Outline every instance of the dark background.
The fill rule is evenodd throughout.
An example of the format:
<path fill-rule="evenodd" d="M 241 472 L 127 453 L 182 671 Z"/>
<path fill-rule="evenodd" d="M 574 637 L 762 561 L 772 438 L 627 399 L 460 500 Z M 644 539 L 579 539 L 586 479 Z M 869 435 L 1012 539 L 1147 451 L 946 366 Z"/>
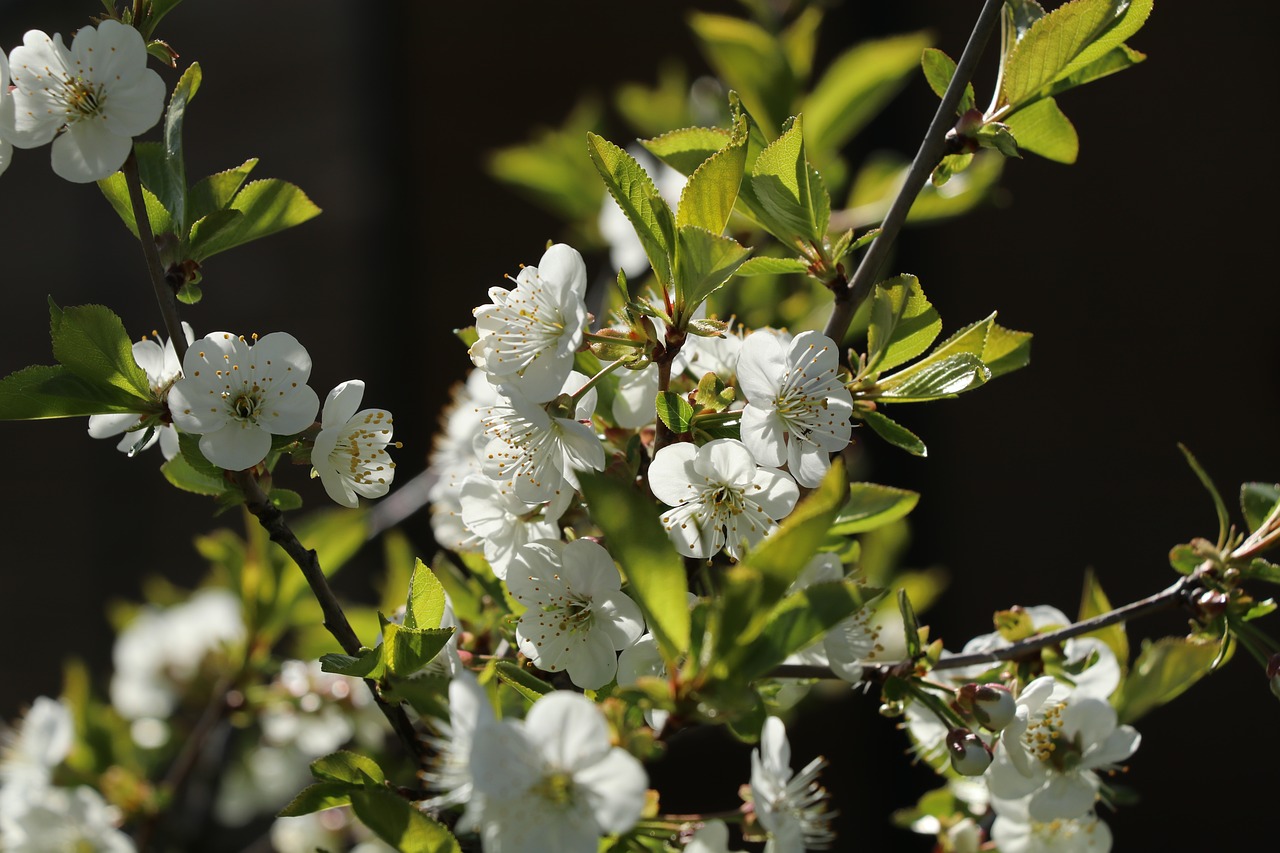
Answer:
<path fill-rule="evenodd" d="M 902 236 L 895 268 L 918 275 L 949 330 L 999 309 L 1002 324 L 1036 333 L 1032 366 L 963 399 L 902 412 L 901 419 L 929 443 L 930 459 L 912 459 L 868 438 L 872 480 L 922 490 L 908 564 L 947 567 L 954 582 L 928 621 L 952 649 L 989 628 L 993 609 L 1049 602 L 1073 614 L 1085 567 L 1095 568 L 1114 603 L 1149 595 L 1173 580 L 1165 555 L 1171 545 L 1216 531 L 1212 507 L 1174 445 L 1189 444 L 1229 497 L 1245 479 L 1276 479 L 1278 394 L 1271 147 L 1276 131 L 1269 73 L 1269 7 L 1162 3 L 1132 45 L 1150 54 L 1148 63 L 1060 99 L 1082 137 L 1080 161 L 1070 168 L 1031 158 L 1007 166 L 1005 205 Z M 518 263 L 534 263 L 561 226 L 482 175 L 484 152 L 560 122 L 584 87 L 606 95 L 613 80 L 652 81 L 658 58 L 679 55 L 696 71 L 705 70 L 681 21 L 685 4 L 663 0 L 625 6 L 608 3 L 347 3 L 292 0 L 188 0 L 158 33 L 204 70 L 205 82 L 187 118 L 191 179 L 260 156 L 256 177 L 282 177 L 301 185 L 326 213 L 302 227 L 209 261 L 203 303 L 185 313 L 198 332 L 291 330 L 311 351 L 318 394 L 351 377 L 366 379 L 366 402 L 396 413 L 400 482 L 422 469 L 439 408 L 469 362 L 451 332 Z M 158 453 L 132 461 L 88 436 L 82 420 L 3 424 L 5 566 L 0 581 L 0 716 L 11 718 L 36 695 L 58 693 L 62 659 L 84 657 L 106 686 L 112 635 L 103 612 L 112 598 L 135 598 L 148 574 L 190 587 L 205 570 L 190 544 L 193 535 L 237 520 L 212 518 L 207 501 L 171 490 L 157 472 Z M 1144 802 L 1110 817 L 1119 849 L 1195 850 L 1222 841 L 1240 850 L 1274 807 L 1280 725 L 1262 672 L 1242 651 L 1226 669 L 1140 722 L 1144 739 L 1127 778 Z M 110 304 L 136 336 L 159 325 L 139 252 L 95 189 L 57 180 L 44 150 L 20 151 L 0 183 L 4 303 L 2 372 L 49 361 L 46 301 Z M 876 715 L 875 698 L 854 695 L 809 711 L 791 731 L 796 767 L 821 752 L 833 762 L 825 778 L 842 805 L 840 849 L 909 849 L 911 838 L 886 827 L 890 810 L 910 804 L 931 778 L 901 759 L 906 740 Z M 824 30 L 818 66 L 857 38 L 932 26 L 938 46 L 958 57 L 979 2 L 843 3 Z M 712 735 L 676 743 L 686 756 L 725 767 L 723 781 L 688 787 L 689 765 L 674 754 L 653 771 L 668 810 L 733 807 L 749 753 Z M 15 46 L 29 27 L 70 34 L 96 6 L 93 2 L 0 2 L 0 45 Z M 855 155 L 875 145 L 912 153 L 937 101 L 917 76 Z M 338 581 L 350 595 L 360 595 L 379 562 L 374 548 Z M 1184 620 L 1173 614 L 1136 623 L 1133 638 L 1180 632 Z M 405 524 L 424 557 L 433 547 L 422 514 Z M 327 501 L 300 471 L 292 485 L 316 507 Z M 737 12 L 724 1 L 697 7 Z"/>

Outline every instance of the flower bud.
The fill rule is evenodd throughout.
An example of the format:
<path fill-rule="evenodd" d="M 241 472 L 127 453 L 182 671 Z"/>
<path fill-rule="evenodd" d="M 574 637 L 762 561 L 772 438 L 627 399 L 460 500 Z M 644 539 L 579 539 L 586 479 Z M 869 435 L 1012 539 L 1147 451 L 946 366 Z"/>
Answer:
<path fill-rule="evenodd" d="M 947 849 L 955 853 L 979 853 L 983 840 L 983 832 L 976 822 L 969 818 L 965 818 L 949 828 L 946 833 Z"/>
<path fill-rule="evenodd" d="M 981 776 L 992 762 L 992 754 L 989 748 L 977 734 L 965 729 L 953 729 L 947 734 L 946 743 L 951 763 L 956 772 L 964 776 Z"/>
<path fill-rule="evenodd" d="M 1003 686 L 994 684 L 986 685 L 971 683 L 965 685 L 957 690 L 957 704 L 976 719 L 982 726 L 990 731 L 998 732 L 1004 729 L 1016 716 L 1016 704 L 1011 692 Z"/>

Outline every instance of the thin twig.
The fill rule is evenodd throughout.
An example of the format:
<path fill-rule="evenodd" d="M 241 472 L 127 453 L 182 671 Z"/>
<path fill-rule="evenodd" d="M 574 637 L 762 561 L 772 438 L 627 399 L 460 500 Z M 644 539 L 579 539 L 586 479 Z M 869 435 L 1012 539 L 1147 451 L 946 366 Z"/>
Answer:
<path fill-rule="evenodd" d="M 661 449 L 671 443 L 674 435 L 662 418 L 658 418 L 655 427 L 655 435 L 653 449 L 655 455 Z M 672 366 L 672 361 L 669 357 L 658 362 L 659 378 L 659 394 L 669 390 Z"/>
<path fill-rule="evenodd" d="M 346 617 L 321 568 L 316 552 L 303 546 L 288 526 L 281 511 L 272 505 L 251 470 L 238 472 L 234 476 L 246 499 L 246 506 L 268 533 L 271 540 L 281 547 L 302 572 L 322 609 L 324 626 L 335 638 L 348 655 L 357 656 L 363 647 Z M 421 765 L 427 757 L 424 745 L 401 705 L 388 703 L 380 695 L 376 682 L 370 679 L 364 680 L 379 708 L 410 754 Z"/>
<path fill-rule="evenodd" d="M 880 227 L 880 232 L 871 243 L 852 276 L 844 287 L 836 290 L 833 310 L 825 330 L 826 336 L 838 343 L 843 341 L 855 313 L 871 292 L 888 251 L 905 221 L 911 207 L 930 174 L 944 156 L 946 133 L 954 126 L 956 110 L 992 32 L 998 22 L 1004 0 L 986 0 L 948 86 L 899 192 Z"/>
<path fill-rule="evenodd" d="M 168 281 L 148 219 L 135 153 L 131 151 L 122 168 L 126 182 L 141 245 L 153 288 L 169 338 L 174 347 L 179 363 L 183 361 L 188 346 L 178 311 L 176 296 L 173 288 Z"/>

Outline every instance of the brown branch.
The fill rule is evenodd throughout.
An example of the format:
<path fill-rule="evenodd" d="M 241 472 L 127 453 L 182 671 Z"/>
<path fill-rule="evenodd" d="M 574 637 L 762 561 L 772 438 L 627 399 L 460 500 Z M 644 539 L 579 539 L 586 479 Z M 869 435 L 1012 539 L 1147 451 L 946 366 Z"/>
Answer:
<path fill-rule="evenodd" d="M 237 472 L 234 476 L 246 499 L 246 506 L 268 533 L 271 540 L 281 547 L 302 572 L 322 609 L 324 626 L 335 638 L 348 655 L 357 656 L 363 647 L 345 615 L 323 572 L 315 551 L 305 548 L 288 526 L 281 511 L 272 505 L 251 470 Z M 423 764 L 427 757 L 425 747 L 401 705 L 388 703 L 381 697 L 376 680 L 364 679 L 376 703 L 405 747 L 419 764 Z"/>
<path fill-rule="evenodd" d="M 141 245 L 153 288 L 169 338 L 174 346 L 179 363 L 183 361 L 188 345 L 179 315 L 175 291 L 167 278 L 149 222 L 135 153 L 131 151 L 122 168 L 126 182 Z"/>
<path fill-rule="evenodd" d="M 856 311 L 870 294 L 891 246 L 905 222 L 910 209 L 933 169 L 940 163 L 944 154 L 947 132 L 954 126 L 956 111 L 966 87 L 971 80 L 979 59 L 999 19 L 1004 0 L 986 0 L 952 77 L 899 192 L 880 226 L 880 232 L 871 243 L 854 273 L 844 286 L 836 289 L 833 310 L 824 331 L 827 337 L 841 345 Z"/>

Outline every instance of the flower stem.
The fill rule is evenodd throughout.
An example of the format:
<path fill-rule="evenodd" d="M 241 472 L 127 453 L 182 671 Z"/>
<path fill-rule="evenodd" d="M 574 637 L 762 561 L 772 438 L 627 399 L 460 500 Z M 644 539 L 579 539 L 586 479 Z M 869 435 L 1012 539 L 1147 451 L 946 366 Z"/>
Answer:
<path fill-rule="evenodd" d="M 854 273 L 846 284 L 836 288 L 833 310 L 823 333 L 838 344 L 843 341 L 855 313 L 871 292 L 880 269 L 917 196 L 931 173 L 944 156 L 946 132 L 953 126 L 956 110 L 966 86 L 970 82 L 979 59 L 999 19 L 1005 0 L 986 0 L 952 77 L 901 188 L 880 227 L 880 232 L 871 243 Z"/>
<path fill-rule="evenodd" d="M 137 165 L 136 154 L 131 151 L 122 168 L 127 186 L 140 241 L 153 288 L 168 336 L 174 347 L 179 363 L 183 360 L 188 346 L 179 316 L 176 295 L 166 276 L 150 226 Z"/>
<path fill-rule="evenodd" d="M 674 435 L 662 419 L 658 417 L 655 427 L 655 436 L 653 450 L 654 456 L 661 449 L 671 443 Z M 672 368 L 671 359 L 664 358 L 658 362 L 659 376 L 659 395 L 669 389 Z"/>
<path fill-rule="evenodd" d="M 625 365 L 625 361 L 619 360 L 610 363 L 604 367 L 596 374 L 588 379 L 586 383 L 577 391 L 571 397 L 574 406 L 602 379 L 612 372 Z"/>
<path fill-rule="evenodd" d="M 282 512 L 271 504 L 251 470 L 245 470 L 234 475 L 246 498 L 246 506 L 268 533 L 271 540 L 280 546 L 300 569 L 322 609 L 324 626 L 335 638 L 348 655 L 357 656 L 363 647 L 346 617 L 321 568 L 316 552 L 303 546 L 286 523 Z M 424 745 L 400 704 L 390 704 L 381 697 L 376 682 L 370 679 L 364 679 L 379 708 L 410 754 L 421 765 L 426 759 Z"/>

